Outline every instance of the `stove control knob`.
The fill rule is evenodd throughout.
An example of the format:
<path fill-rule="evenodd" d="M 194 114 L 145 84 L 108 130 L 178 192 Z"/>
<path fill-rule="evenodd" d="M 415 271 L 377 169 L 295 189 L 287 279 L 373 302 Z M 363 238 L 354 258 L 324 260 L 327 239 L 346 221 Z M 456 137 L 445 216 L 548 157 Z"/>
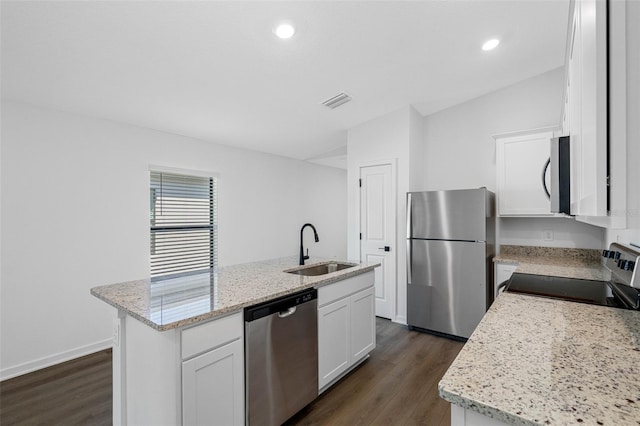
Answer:
<path fill-rule="evenodd" d="M 621 253 L 617 251 L 615 251 L 614 254 L 614 259 L 618 260 L 619 258 L 620 260 Z"/>
<path fill-rule="evenodd" d="M 608 258 L 614 258 L 616 252 L 614 251 L 609 251 L 608 254 Z"/>
<path fill-rule="evenodd" d="M 609 250 L 603 250 L 602 255 L 602 257 L 608 257 L 609 253 Z"/>
<path fill-rule="evenodd" d="M 623 269 L 627 271 L 632 271 L 634 270 L 635 262 L 630 260 L 627 260 L 623 262 L 622 270 Z"/>

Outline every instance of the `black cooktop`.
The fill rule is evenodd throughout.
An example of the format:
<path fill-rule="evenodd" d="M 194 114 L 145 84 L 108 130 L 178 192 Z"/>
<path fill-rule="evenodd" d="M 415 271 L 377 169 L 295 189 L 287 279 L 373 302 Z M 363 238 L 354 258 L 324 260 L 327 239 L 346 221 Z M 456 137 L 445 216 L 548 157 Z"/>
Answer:
<path fill-rule="evenodd" d="M 532 295 L 583 303 L 605 306 L 627 309 L 638 309 L 640 305 L 640 294 L 637 289 L 624 285 L 601 281 L 538 275 L 514 273 L 508 282 L 505 291 Z"/>

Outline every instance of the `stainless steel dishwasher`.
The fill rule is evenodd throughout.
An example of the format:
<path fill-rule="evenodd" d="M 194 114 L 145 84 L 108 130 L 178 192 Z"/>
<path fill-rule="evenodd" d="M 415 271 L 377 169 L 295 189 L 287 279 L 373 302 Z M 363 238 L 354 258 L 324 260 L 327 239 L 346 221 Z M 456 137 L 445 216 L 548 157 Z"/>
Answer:
<path fill-rule="evenodd" d="M 244 309 L 245 311 L 245 334 L 246 417 L 248 425 L 280 425 L 318 396 L 318 379 L 317 290 L 311 289 Z"/>

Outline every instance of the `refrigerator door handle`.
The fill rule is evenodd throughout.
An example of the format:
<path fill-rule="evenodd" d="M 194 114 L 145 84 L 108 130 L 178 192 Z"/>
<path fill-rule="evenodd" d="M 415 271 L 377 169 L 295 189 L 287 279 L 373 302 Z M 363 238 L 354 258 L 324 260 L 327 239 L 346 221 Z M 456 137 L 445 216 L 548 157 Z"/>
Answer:
<path fill-rule="evenodd" d="M 412 284 L 412 252 L 411 250 L 412 242 L 409 238 L 407 241 L 407 253 L 406 257 L 407 271 L 407 284 Z"/>
<path fill-rule="evenodd" d="M 411 230 L 412 218 L 412 194 L 407 192 L 407 238 L 411 238 L 412 237 L 411 233 L 412 229 Z"/>

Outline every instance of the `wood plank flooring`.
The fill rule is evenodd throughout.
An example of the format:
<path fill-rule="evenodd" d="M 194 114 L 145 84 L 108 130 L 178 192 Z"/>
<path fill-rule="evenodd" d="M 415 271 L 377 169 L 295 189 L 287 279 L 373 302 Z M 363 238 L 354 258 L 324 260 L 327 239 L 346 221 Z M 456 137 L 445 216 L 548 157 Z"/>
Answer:
<path fill-rule="evenodd" d="M 439 398 L 437 392 L 437 383 L 462 347 L 462 343 L 439 337 L 407 330 L 406 327 L 377 318 L 377 346 L 369 359 L 286 423 L 290 425 L 450 425 L 449 404 Z M 111 350 L 106 350 L 0 383 L 0 425 L 112 425 L 112 377 Z"/>
<path fill-rule="evenodd" d="M 5 381 L 0 383 L 0 425 L 11 425 L 112 425 L 112 355 L 109 349 Z"/>
<path fill-rule="evenodd" d="M 450 425 L 450 404 L 438 397 L 437 384 L 462 347 L 464 343 L 409 330 L 405 327 L 377 317 L 377 345 L 369 359 L 287 422 L 287 425 Z"/>

